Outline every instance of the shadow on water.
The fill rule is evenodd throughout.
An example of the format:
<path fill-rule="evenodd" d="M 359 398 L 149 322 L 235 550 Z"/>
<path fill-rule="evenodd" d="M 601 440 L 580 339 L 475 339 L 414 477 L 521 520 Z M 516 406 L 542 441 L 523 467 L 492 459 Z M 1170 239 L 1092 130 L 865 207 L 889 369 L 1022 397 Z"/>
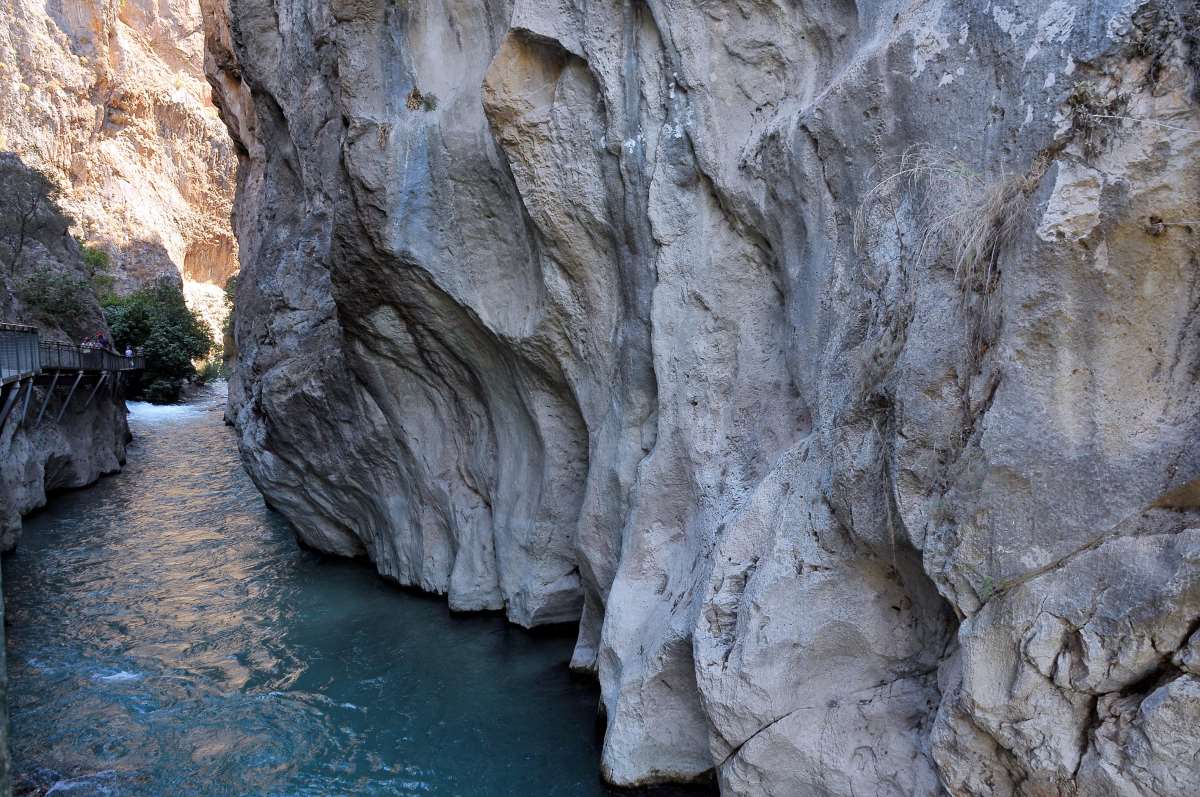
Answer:
<path fill-rule="evenodd" d="M 563 627 L 531 634 L 490 615 L 450 615 L 444 600 L 399 589 L 357 562 L 329 558 L 299 547 L 282 517 L 268 510 L 238 463 L 233 434 L 221 421 L 222 396 L 214 392 L 178 407 L 133 406 L 131 422 L 136 438 L 126 470 L 87 491 L 63 494 L 28 523 L 18 550 L 5 559 L 13 750 L 20 794 L 228 797 L 232 795 L 442 795 L 599 797 L 622 794 L 599 783 L 598 690 L 567 670 L 574 634 Z M 711 789 L 646 791 L 655 795 L 700 794 Z"/>

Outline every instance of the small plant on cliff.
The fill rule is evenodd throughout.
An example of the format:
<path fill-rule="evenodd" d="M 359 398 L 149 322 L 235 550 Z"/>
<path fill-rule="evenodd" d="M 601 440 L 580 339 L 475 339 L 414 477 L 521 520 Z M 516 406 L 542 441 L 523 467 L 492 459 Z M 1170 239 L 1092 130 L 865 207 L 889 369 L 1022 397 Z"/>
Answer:
<path fill-rule="evenodd" d="M 110 272 L 111 264 L 109 256 L 104 250 L 87 245 L 82 245 L 81 252 L 85 268 L 94 293 L 103 303 L 112 297 L 115 283 L 115 279 Z"/>
<path fill-rule="evenodd" d="M 1036 166 L 1029 174 L 986 177 L 956 158 L 923 145 L 908 149 L 900 158 L 879 164 L 871 177 L 872 184 L 854 216 L 854 239 L 867 287 L 877 296 L 875 311 L 863 350 L 861 402 L 872 406 L 886 393 L 881 389 L 906 340 L 905 328 L 912 315 L 910 274 L 939 265 L 952 269 L 959 290 L 960 310 L 967 324 L 969 350 L 975 357 L 985 351 L 998 322 L 990 297 L 999 285 L 1001 255 L 1021 227 L 1031 195 L 1045 168 Z"/>
<path fill-rule="evenodd" d="M 955 246 L 955 275 L 964 292 L 970 291 L 981 294 L 989 294 L 995 289 L 999 274 L 999 259 L 1003 250 L 1011 241 L 1024 218 L 1031 189 L 1025 176 L 1011 175 L 988 184 L 980 193 L 969 218 L 964 218 L 956 231 L 958 236 Z"/>
<path fill-rule="evenodd" d="M 209 355 L 214 346 L 211 334 L 199 315 L 187 307 L 181 288 L 175 281 L 164 278 L 153 285 L 121 298 L 110 298 L 105 304 L 105 315 L 118 349 L 126 347 L 141 348 L 147 362 L 140 387 L 134 394 L 156 403 L 168 403 L 178 400 L 185 382 L 197 378 L 196 363 Z"/>
<path fill-rule="evenodd" d="M 81 254 L 85 265 L 91 275 L 101 272 L 107 272 L 110 264 L 109 256 L 104 250 L 84 244 L 81 248 Z"/>
<path fill-rule="evenodd" d="M 1147 4 L 1133 15 L 1133 56 L 1146 60 L 1145 83 L 1150 90 L 1154 89 L 1167 71 L 1172 58 L 1179 55 L 1184 66 L 1192 72 L 1194 81 L 1194 96 L 1200 100 L 1200 6 L 1192 0 L 1178 0 L 1161 4 Z"/>
<path fill-rule="evenodd" d="M 419 111 L 417 110 L 432 111 L 438 107 L 438 98 L 433 93 L 422 93 L 415 85 L 406 98 L 406 108 L 410 111 Z"/>
<path fill-rule="evenodd" d="M 1028 192 L 1026 178 L 1010 176 L 989 179 L 961 161 L 926 146 L 915 146 L 906 151 L 898 160 L 878 164 L 871 178 L 872 183 L 854 217 L 854 240 L 856 249 L 881 249 L 896 253 L 890 265 L 905 271 L 933 265 L 946 250 L 952 251 L 955 274 L 963 284 L 972 282 L 970 275 L 992 262 L 1009 239 L 1023 213 Z"/>
<path fill-rule="evenodd" d="M 1129 93 L 1117 93 L 1108 98 L 1092 84 L 1080 81 L 1074 84 L 1066 102 L 1071 126 L 1070 135 L 1078 144 L 1085 160 L 1091 161 L 1100 156 L 1107 147 L 1118 130 L 1130 103 Z"/>

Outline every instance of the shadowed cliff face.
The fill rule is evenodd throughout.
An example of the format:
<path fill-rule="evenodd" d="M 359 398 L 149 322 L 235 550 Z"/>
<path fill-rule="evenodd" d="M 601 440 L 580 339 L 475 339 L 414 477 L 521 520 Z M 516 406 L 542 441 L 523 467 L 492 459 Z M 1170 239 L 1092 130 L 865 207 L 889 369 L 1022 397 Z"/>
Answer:
<path fill-rule="evenodd" d="M 343 554 L 367 553 L 385 576 L 445 594 L 454 609 L 500 609 L 521 625 L 581 619 L 574 666 L 599 674 L 607 717 L 604 773 L 618 784 L 699 778 L 714 770 L 726 795 L 1137 794 L 1148 776 L 1157 794 L 1186 795 L 1200 773 L 1191 757 L 1199 714 L 1200 518 L 1188 484 L 1200 477 L 1200 347 L 1195 16 L 1185 4 L 1059 1 L 1033 11 L 1015 3 L 552 2 L 204 0 L 209 76 L 242 156 L 235 221 L 246 278 L 239 281 L 238 364 L 229 405 L 252 477 L 310 545 Z"/>
<path fill-rule="evenodd" d="M 128 428 L 125 417 L 124 390 L 109 383 L 97 386 L 95 376 L 90 374 L 64 410 L 71 378 L 67 374 L 47 398 L 48 382 L 31 387 L 29 380 L 4 385 L 0 411 L 13 402 L 0 430 L 0 552 L 8 552 L 19 539 L 22 516 L 46 504 L 48 493 L 92 484 L 103 474 L 117 471 L 124 462 Z M 50 180 L 10 153 L 0 153 L 0 320 L 37 326 L 40 341 L 73 343 L 108 327 L 92 289 L 79 244 L 68 232 L 72 221 L 59 204 L 61 196 Z M 4 365 L 11 369 L 15 352 L 4 351 Z M 0 739 L 6 727 L 0 722 Z"/>

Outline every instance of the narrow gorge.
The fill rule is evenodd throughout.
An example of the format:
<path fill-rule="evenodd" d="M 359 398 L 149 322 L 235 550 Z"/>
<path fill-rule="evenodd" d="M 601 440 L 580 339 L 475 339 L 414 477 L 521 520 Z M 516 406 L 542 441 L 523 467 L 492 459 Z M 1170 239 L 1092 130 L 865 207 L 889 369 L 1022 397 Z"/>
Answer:
<path fill-rule="evenodd" d="M 65 95 L 0 93 L 0 107 L 96 114 L 91 137 L 113 136 L 92 160 L 37 150 L 76 186 L 63 203 L 85 220 L 94 194 L 120 196 L 89 230 L 130 271 L 142 266 L 217 286 L 239 267 L 227 407 L 243 466 L 266 501 L 315 552 L 366 559 L 387 581 L 443 597 L 452 615 L 499 611 L 515 627 L 572 627 L 571 670 L 598 683 L 603 739 L 596 775 L 615 788 L 687 787 L 728 797 L 1197 797 L 1200 730 L 1200 7 L 1192 0 L 828 0 L 199 0 L 198 10 L 182 0 L 15 0 L 15 9 L 45 9 L 79 62 L 103 64 L 104 81 L 51 68 Z M 39 64 L 43 21 L 16 14 L 0 31 L 5 71 Z M 382 646 L 417 616 L 343 597 L 346 623 L 368 616 Z M 347 793 L 474 793 L 424 773 Z M 156 92 L 141 80 L 176 58 L 179 92 Z M 9 149 L 26 124 L 56 128 L 21 109 L 1 120 Z M 222 526 L 237 544 L 264 539 L 257 521 Z M 480 777 L 474 794 L 518 794 L 516 787 Z M 196 81 L 200 33 L 212 106 Z M 187 130 L 147 149 L 139 135 Z M 155 266 L 139 241 L 154 229 Z M 378 710 L 404 714 L 389 692 Z"/>
<path fill-rule="evenodd" d="M 4 383 L 0 395 L 0 551 L 8 553 L 20 540 L 23 517 L 45 506 L 54 494 L 93 484 L 124 466 L 129 438 L 125 399 L 131 386 L 128 375 L 61 368 L 23 373 L 41 346 L 42 365 L 77 363 L 81 339 L 112 335 L 101 302 L 146 288 L 161 279 L 183 294 L 219 338 L 228 312 L 224 286 L 237 269 L 237 250 L 230 223 L 236 158 L 203 73 L 203 34 L 199 6 L 192 0 L 6 0 L 0 7 L 0 360 Z M 9 793 L 7 720 L 0 723 L 0 793 Z M 0 705 L 4 704 L 3 666 L 0 662 Z M 31 351 L 21 349 L 26 336 L 33 342 Z"/>
<path fill-rule="evenodd" d="M 105 293 L 127 294 L 163 278 L 182 286 L 188 300 L 219 338 L 227 312 L 223 285 L 237 270 L 237 251 L 230 223 L 236 160 L 203 73 L 203 33 L 199 8 L 193 0 L 8 0 L 0 10 L 0 265 L 0 321 L 37 326 L 43 341 L 69 344 L 108 328 L 99 304 Z M 47 492 L 86 485 L 123 463 L 126 429 L 122 400 L 101 409 L 101 417 L 64 413 L 67 426 L 30 432 L 16 424 L 0 430 L 0 550 L 10 549 L 19 534 L 21 516 L 45 504 Z"/>
<path fill-rule="evenodd" d="M 237 249 L 229 221 L 234 189 L 235 154 L 217 113 L 203 71 L 203 33 L 197 0 L 7 0 L 0 12 L 0 151 L 11 151 L 52 179 L 62 191 L 61 204 L 73 221 L 77 239 L 108 254 L 116 290 L 127 293 L 161 276 L 181 280 L 190 301 L 218 331 L 224 321 L 223 286 L 237 270 Z"/>

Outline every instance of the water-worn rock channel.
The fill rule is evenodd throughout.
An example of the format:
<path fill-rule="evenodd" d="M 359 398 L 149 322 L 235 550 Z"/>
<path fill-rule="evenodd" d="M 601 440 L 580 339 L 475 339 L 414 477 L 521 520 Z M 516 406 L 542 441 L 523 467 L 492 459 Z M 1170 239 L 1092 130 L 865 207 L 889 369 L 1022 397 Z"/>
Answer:
<path fill-rule="evenodd" d="M 18 550 L 4 562 L 9 618 L 10 695 L 17 794 L 126 795 L 600 795 L 595 689 L 567 672 L 574 635 L 529 634 L 493 616 L 450 616 L 442 600 L 401 592 L 355 563 L 328 559 L 298 547 L 287 524 L 267 508 L 240 466 L 232 433 L 222 423 L 223 397 L 213 394 L 191 405 L 167 408 L 132 404 L 131 426 L 136 437 L 127 470 L 88 490 L 61 496 L 28 522 Z"/>

